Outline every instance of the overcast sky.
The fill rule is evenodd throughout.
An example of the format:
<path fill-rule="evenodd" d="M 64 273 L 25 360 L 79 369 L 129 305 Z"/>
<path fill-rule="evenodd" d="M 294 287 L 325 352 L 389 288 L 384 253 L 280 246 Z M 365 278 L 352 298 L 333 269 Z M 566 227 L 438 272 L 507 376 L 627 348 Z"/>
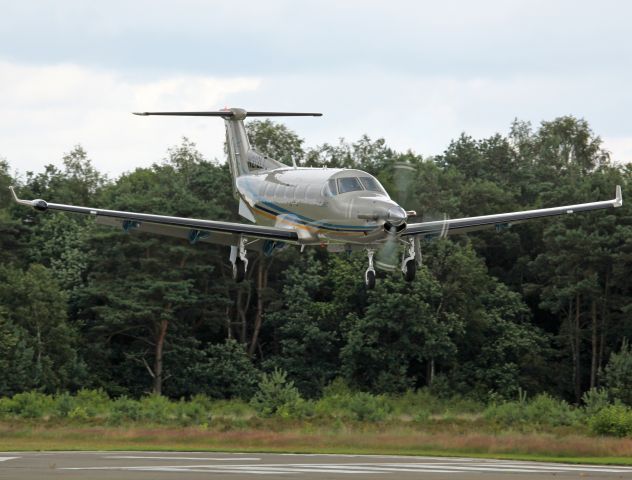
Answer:
<path fill-rule="evenodd" d="M 323 118 L 289 119 L 285 122 L 312 146 L 342 137 L 355 141 L 363 132 L 374 138 L 384 137 L 389 145 L 401 151 L 410 149 L 425 156 L 439 153 L 462 131 L 477 137 L 506 132 L 515 117 L 534 123 L 569 114 L 587 119 L 617 162 L 632 162 L 632 1 L 407 1 L 333 0 L 310 1 L 110 0 L 101 2 L 80 0 L 0 0 L 0 155 L 22 173 L 59 161 L 76 144 L 82 144 L 98 168 L 111 176 L 159 161 L 185 135 L 195 142 L 206 157 L 223 160 L 223 123 L 217 119 L 134 117 L 129 112 L 151 110 L 203 110 L 234 106 L 255 110 L 323 111 Z"/>

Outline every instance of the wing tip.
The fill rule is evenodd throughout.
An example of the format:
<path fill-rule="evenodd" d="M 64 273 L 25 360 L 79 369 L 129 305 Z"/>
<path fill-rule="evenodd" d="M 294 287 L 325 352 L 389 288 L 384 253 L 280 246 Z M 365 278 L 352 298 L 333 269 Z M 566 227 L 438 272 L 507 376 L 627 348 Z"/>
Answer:
<path fill-rule="evenodd" d="M 147 116 L 150 114 L 147 112 L 132 112 L 133 115 L 142 116 Z"/>
<path fill-rule="evenodd" d="M 615 208 L 621 207 L 623 205 L 622 194 L 621 186 L 617 184 L 616 188 L 616 192 L 614 202 L 613 204 Z"/>

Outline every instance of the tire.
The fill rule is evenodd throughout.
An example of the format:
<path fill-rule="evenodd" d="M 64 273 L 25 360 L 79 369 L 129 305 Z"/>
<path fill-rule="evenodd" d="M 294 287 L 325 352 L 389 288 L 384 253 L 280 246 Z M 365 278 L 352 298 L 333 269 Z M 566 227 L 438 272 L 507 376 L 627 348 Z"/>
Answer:
<path fill-rule="evenodd" d="M 413 259 L 406 261 L 405 267 L 404 278 L 407 282 L 411 282 L 415 279 L 416 269 L 416 263 L 414 259 Z"/>
<path fill-rule="evenodd" d="M 233 277 L 236 283 L 240 283 L 245 279 L 246 269 L 246 265 L 244 261 L 243 261 L 239 258 L 237 258 L 233 267 Z"/>
<path fill-rule="evenodd" d="M 366 272 L 365 279 L 365 283 L 368 290 L 371 290 L 375 288 L 376 281 L 376 277 L 375 272 L 376 271 L 370 270 Z"/>

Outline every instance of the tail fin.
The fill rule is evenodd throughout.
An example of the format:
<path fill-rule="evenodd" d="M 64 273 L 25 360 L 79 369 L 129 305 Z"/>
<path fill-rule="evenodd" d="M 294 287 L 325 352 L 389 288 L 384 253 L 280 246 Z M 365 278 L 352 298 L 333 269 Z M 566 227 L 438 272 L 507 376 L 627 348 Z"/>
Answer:
<path fill-rule="evenodd" d="M 146 116 L 152 115 L 175 116 L 198 116 L 220 117 L 224 119 L 226 127 L 228 154 L 228 159 L 234 186 L 237 177 L 253 171 L 263 171 L 286 166 L 275 160 L 262 156 L 251 148 L 243 122 L 246 117 L 267 117 L 290 116 L 322 116 L 322 113 L 286 112 L 249 112 L 238 107 L 219 111 L 179 112 L 136 112 L 135 115 Z"/>

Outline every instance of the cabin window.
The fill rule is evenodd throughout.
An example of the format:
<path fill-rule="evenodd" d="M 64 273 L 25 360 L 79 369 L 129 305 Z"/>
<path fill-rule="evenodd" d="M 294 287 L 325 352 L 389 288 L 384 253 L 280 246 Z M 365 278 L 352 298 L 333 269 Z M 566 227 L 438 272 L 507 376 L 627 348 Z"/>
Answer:
<path fill-rule="evenodd" d="M 307 185 L 303 184 L 304 185 L 299 185 L 296 190 L 295 196 L 295 200 L 298 202 L 304 202 L 307 188 Z"/>
<path fill-rule="evenodd" d="M 362 186 L 358 178 L 354 177 L 345 177 L 341 178 L 338 178 L 338 192 L 341 194 L 354 191 L 358 191 L 363 190 Z"/>
<path fill-rule="evenodd" d="M 359 177 L 359 179 L 363 186 L 366 190 L 380 193 L 384 193 L 384 190 L 376 179 L 372 177 Z"/>

